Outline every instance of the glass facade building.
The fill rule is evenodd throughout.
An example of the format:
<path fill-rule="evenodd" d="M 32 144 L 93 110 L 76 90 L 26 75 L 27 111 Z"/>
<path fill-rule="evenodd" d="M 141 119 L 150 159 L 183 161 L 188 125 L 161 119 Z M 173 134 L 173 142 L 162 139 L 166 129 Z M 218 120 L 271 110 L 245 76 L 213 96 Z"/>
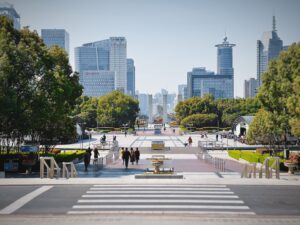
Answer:
<path fill-rule="evenodd" d="M 283 42 L 279 37 L 277 33 L 276 26 L 276 21 L 274 15 L 273 17 L 273 27 L 272 31 L 264 32 L 262 36 L 262 39 L 257 41 L 257 74 L 258 86 L 260 86 L 262 82 L 262 75 L 267 69 L 269 61 L 278 57 L 280 53 L 284 48 L 283 47 Z"/>
<path fill-rule="evenodd" d="M 192 97 L 197 96 L 203 97 L 204 95 L 209 94 L 213 95 L 216 99 L 223 98 L 232 98 L 234 97 L 233 88 L 233 76 L 231 75 L 217 75 L 213 73 L 215 72 L 208 71 L 203 67 L 199 67 L 201 68 L 193 68 L 192 72 L 188 72 L 187 75 L 187 84 L 188 98 Z"/>
<path fill-rule="evenodd" d="M 56 45 L 62 48 L 69 54 L 69 35 L 67 31 L 63 29 L 42 29 L 41 32 L 41 36 L 45 44 L 49 47 Z"/>
<path fill-rule="evenodd" d="M 127 48 L 126 39 L 123 37 L 112 37 L 108 39 L 95 42 L 88 43 L 81 46 L 75 48 L 75 69 L 80 75 L 80 81 L 83 85 L 84 75 L 84 71 L 89 71 L 93 70 L 98 71 L 109 71 L 114 72 L 115 76 L 114 81 L 114 89 L 127 93 Z"/>
<path fill-rule="evenodd" d="M 132 96 L 135 96 L 135 71 L 134 60 L 132 59 L 127 59 L 127 93 Z"/>
<path fill-rule="evenodd" d="M 18 30 L 20 29 L 20 17 L 19 15 L 14 8 L 12 4 L 6 3 L 0 3 L 0 16 L 5 16 L 12 20 L 13 22 L 14 28 Z"/>
<path fill-rule="evenodd" d="M 258 80 L 253 78 L 248 79 L 250 80 L 245 80 L 244 85 L 244 98 L 255 97 L 258 90 L 257 91 L 258 87 Z"/>
<path fill-rule="evenodd" d="M 83 95 L 86 96 L 94 96 L 96 97 L 105 95 L 114 90 L 114 85 L 115 73 L 112 71 L 106 71 L 102 70 L 104 71 L 84 71 L 83 78 L 83 86 L 85 87 L 83 91 Z"/>
<path fill-rule="evenodd" d="M 225 37 L 223 42 L 224 43 L 215 45 L 217 48 L 217 74 L 224 75 L 229 75 L 233 76 L 234 74 L 233 64 L 232 49 L 235 45 L 236 44 L 231 44 L 227 41 L 227 37 Z"/>
<path fill-rule="evenodd" d="M 186 100 L 188 95 L 187 92 L 187 85 L 185 84 L 180 84 L 182 85 L 178 85 L 178 96 L 179 94 L 182 98 L 182 100 Z"/>

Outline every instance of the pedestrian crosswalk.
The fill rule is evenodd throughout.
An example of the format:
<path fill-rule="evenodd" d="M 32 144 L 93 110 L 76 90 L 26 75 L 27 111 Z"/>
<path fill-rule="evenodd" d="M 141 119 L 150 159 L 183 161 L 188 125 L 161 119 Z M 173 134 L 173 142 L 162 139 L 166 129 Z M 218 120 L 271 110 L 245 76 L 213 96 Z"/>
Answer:
<path fill-rule="evenodd" d="M 89 214 L 112 213 L 163 213 L 206 214 L 238 214 L 255 215 L 255 213 L 229 188 L 225 185 L 93 185 L 77 202 L 67 214 Z"/>

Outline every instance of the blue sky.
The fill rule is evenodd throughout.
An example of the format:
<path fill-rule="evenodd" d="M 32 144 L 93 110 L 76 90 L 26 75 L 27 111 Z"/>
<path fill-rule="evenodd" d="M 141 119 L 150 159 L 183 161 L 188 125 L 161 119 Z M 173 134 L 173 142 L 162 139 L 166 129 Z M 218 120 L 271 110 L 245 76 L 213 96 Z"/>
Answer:
<path fill-rule="evenodd" d="M 124 36 L 127 40 L 127 55 L 135 60 L 136 72 L 136 89 L 143 93 L 155 93 L 164 88 L 171 92 L 177 92 L 177 86 L 186 82 L 186 74 L 194 67 L 205 67 L 209 70 L 216 71 L 217 63 L 216 49 L 215 44 L 221 43 L 226 32 L 228 37 L 228 41 L 235 44 L 233 60 L 235 72 L 235 96 L 243 97 L 243 84 L 245 79 L 256 76 L 256 41 L 261 38 L 263 32 L 272 29 L 272 16 L 276 15 L 278 35 L 283 41 L 285 45 L 300 41 L 300 0 L 177 0 L 33 0 L 6 0 L 6 2 L 12 3 L 21 17 L 21 26 L 27 26 L 38 31 L 43 28 L 64 28 L 70 33 L 70 63 L 74 66 L 74 48 L 88 42 L 106 39 L 112 36 Z"/>

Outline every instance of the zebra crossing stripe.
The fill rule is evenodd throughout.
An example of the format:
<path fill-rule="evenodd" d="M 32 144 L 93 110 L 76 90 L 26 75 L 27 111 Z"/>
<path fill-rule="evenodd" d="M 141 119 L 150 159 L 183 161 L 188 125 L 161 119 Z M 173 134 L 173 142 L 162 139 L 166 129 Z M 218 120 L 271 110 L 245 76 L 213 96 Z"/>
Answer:
<path fill-rule="evenodd" d="M 161 191 L 166 190 L 171 191 L 175 190 L 180 191 L 202 191 L 230 191 L 230 189 L 228 188 L 171 188 L 165 187 L 167 188 L 155 188 L 156 191 Z M 132 187 L 125 187 L 119 188 L 119 187 L 117 188 L 92 188 L 89 190 L 93 190 L 110 191 L 116 189 L 121 191 L 130 190 L 153 190 L 153 187 L 149 187 L 145 188 L 140 187 L 136 188 Z"/>
<path fill-rule="evenodd" d="M 146 202 L 149 203 L 195 203 L 213 203 L 222 204 L 226 203 L 235 204 L 243 204 L 245 203 L 241 200 L 208 200 L 188 199 L 155 199 L 157 200 L 151 199 L 147 199 Z M 145 200 L 143 199 L 86 199 L 82 200 L 78 200 L 78 203 L 101 203 L 105 204 L 110 203 L 145 203 Z"/>
<path fill-rule="evenodd" d="M 131 185 L 123 184 L 125 185 L 118 185 L 104 184 L 98 185 L 100 184 L 96 184 L 92 186 L 95 187 L 109 187 L 113 188 L 126 187 L 164 187 L 169 188 L 174 187 L 179 188 L 188 187 L 198 187 L 196 188 L 203 187 L 216 187 L 225 188 L 226 186 L 227 185 L 222 185 L 216 184 L 218 185 L 212 184 L 200 184 L 182 185 L 150 185 L 152 184 L 146 185 L 141 185 L 137 184 Z"/>
<path fill-rule="evenodd" d="M 221 205 L 75 205 L 74 204 L 73 209 L 117 209 L 121 208 L 140 209 L 191 209 L 189 210 L 196 209 L 232 209 L 245 210 L 249 210 L 249 206 Z"/>
<path fill-rule="evenodd" d="M 131 194 L 129 193 L 136 194 L 140 193 L 149 194 L 179 194 L 186 193 L 186 191 L 179 191 L 181 190 L 175 191 L 130 191 L 124 190 L 126 191 L 117 190 L 113 190 L 111 191 L 87 191 L 88 194 L 102 194 L 100 193 L 107 194 L 117 194 L 122 193 Z M 190 194 L 234 194 L 233 192 L 227 191 L 192 191 L 194 192 L 190 192 Z"/>
<path fill-rule="evenodd" d="M 154 194 L 148 195 L 135 194 L 129 195 L 123 194 L 113 195 L 109 195 L 106 193 L 102 193 L 104 194 L 90 195 L 82 195 L 82 198 L 108 198 L 112 197 L 123 198 L 134 198 L 132 197 L 139 198 L 165 198 L 163 199 L 175 197 L 178 198 L 223 198 L 239 198 L 238 196 L 234 195 L 185 195 L 179 194 L 173 195 L 175 194 L 162 195 L 158 195 Z M 157 192 L 152 192 L 155 193 Z"/>
<path fill-rule="evenodd" d="M 206 215 L 210 214 L 223 215 L 257 215 L 253 212 L 247 211 L 176 211 L 133 211 L 127 210 L 117 211 L 119 210 L 111 211 L 106 210 L 104 211 L 100 211 L 102 210 L 96 211 L 89 211 L 83 210 L 85 211 L 68 211 L 67 215 L 68 214 L 74 215 L 75 214 L 79 215 L 80 214 L 106 214 L 104 215 L 111 214 L 165 214 L 186 214 L 184 215 L 190 214 L 195 215 L 199 214 L 201 215 L 205 214 Z"/>

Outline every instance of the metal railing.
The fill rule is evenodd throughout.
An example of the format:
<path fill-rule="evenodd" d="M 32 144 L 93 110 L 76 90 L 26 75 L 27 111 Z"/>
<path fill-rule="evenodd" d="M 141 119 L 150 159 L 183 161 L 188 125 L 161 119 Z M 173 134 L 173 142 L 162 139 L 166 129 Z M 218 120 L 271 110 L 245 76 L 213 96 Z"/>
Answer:
<path fill-rule="evenodd" d="M 67 178 L 67 179 L 71 177 L 71 178 L 76 177 L 77 177 L 78 174 L 74 164 L 73 162 L 63 162 L 63 169 L 62 176 L 63 178 Z"/>
<path fill-rule="evenodd" d="M 206 163 L 211 164 L 217 169 L 223 172 L 225 171 L 226 161 L 226 160 L 221 158 L 215 157 L 212 156 L 205 152 L 200 152 L 198 155 L 198 159 L 202 160 Z"/>
<path fill-rule="evenodd" d="M 58 177 L 59 179 L 61 170 L 60 168 L 53 157 L 40 157 L 40 178 L 44 178 L 45 174 L 45 167 L 46 169 L 46 177 L 49 178 L 54 178 L 55 174 L 57 179 Z M 49 161 L 49 165 L 48 163 Z"/>
<path fill-rule="evenodd" d="M 216 141 L 198 141 L 198 147 L 204 150 L 210 149 L 211 150 L 215 149 L 220 150 L 224 149 L 224 143 Z"/>
<path fill-rule="evenodd" d="M 98 157 L 100 158 L 94 158 L 93 161 L 93 165 L 94 171 L 97 171 L 103 168 L 104 164 L 104 158 L 102 157 Z"/>
<path fill-rule="evenodd" d="M 257 169 L 257 164 L 255 163 L 248 163 L 244 165 L 244 168 L 241 175 L 242 178 L 255 178 L 257 177 L 257 173 L 258 171 L 258 176 L 259 178 L 263 178 L 263 174 L 265 174 L 265 178 L 270 179 L 274 178 L 273 177 L 273 173 L 275 173 L 275 177 L 276 179 L 280 179 L 280 158 L 278 157 L 267 157 L 263 163 Z M 270 167 L 269 163 L 272 158 L 274 161 Z"/>

